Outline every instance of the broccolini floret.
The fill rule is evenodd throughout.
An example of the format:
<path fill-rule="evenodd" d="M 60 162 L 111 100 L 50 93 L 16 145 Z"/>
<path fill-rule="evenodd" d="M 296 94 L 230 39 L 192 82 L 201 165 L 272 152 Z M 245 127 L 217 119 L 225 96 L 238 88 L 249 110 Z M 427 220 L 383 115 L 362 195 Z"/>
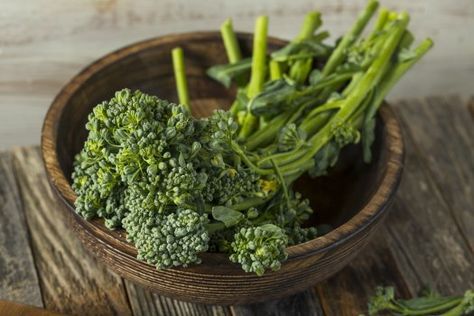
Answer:
<path fill-rule="evenodd" d="M 246 227 L 242 228 L 235 234 L 234 239 L 231 245 L 232 251 L 230 258 L 231 261 L 241 264 L 243 270 L 247 272 L 252 272 L 262 276 L 266 269 L 270 268 L 274 271 L 278 270 L 281 266 L 281 262 L 288 258 L 285 249 L 288 244 L 288 238 L 282 229 L 272 224 L 265 224 L 265 225 L 254 227 Z"/>
<path fill-rule="evenodd" d="M 159 269 L 167 268 L 175 266 L 187 266 L 191 264 L 200 262 L 198 255 L 201 252 L 207 251 L 209 239 L 208 232 L 206 228 L 208 221 L 207 215 L 203 214 L 201 215 L 194 211 L 187 209 L 179 209 L 172 213 L 168 214 L 160 214 L 153 210 L 149 210 L 135 209 L 126 216 L 123 220 L 123 225 L 127 232 L 127 239 L 135 245 L 138 251 L 138 259 L 154 265 Z"/>

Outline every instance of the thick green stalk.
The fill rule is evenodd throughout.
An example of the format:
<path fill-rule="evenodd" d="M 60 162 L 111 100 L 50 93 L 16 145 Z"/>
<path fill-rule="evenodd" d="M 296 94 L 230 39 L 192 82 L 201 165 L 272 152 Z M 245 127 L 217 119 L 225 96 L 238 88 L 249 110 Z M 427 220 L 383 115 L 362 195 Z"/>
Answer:
<path fill-rule="evenodd" d="M 265 82 L 266 71 L 265 71 L 267 48 L 268 19 L 267 16 L 261 16 L 257 18 L 255 29 L 253 44 L 252 63 L 251 76 L 249 86 L 247 92 L 248 97 L 251 98 L 260 93 Z"/>
<path fill-rule="evenodd" d="M 274 60 L 271 60 L 269 64 L 270 72 L 270 78 L 273 82 L 273 80 L 277 80 L 282 78 L 282 72 L 280 63 Z"/>
<path fill-rule="evenodd" d="M 289 115 L 287 112 L 273 118 L 265 128 L 260 129 L 248 138 L 245 144 L 248 150 L 252 150 L 256 149 L 259 145 L 265 144 L 274 138 L 275 134 L 283 127 L 288 119 Z"/>
<path fill-rule="evenodd" d="M 190 110 L 189 103 L 189 98 L 187 80 L 185 70 L 183 50 L 179 47 L 172 49 L 172 59 L 177 92 L 179 101 L 179 103 L 185 105 L 188 110 Z"/>
<path fill-rule="evenodd" d="M 320 113 L 313 119 L 309 121 L 304 121 L 300 126 L 301 129 L 308 135 L 312 135 L 318 131 L 320 129 L 327 123 L 329 119 L 334 113 L 334 111 L 332 111 L 328 110 L 328 111 Z"/>
<path fill-rule="evenodd" d="M 235 33 L 233 29 L 232 20 L 227 18 L 221 26 L 220 30 L 226 51 L 228 59 L 231 64 L 236 62 L 242 59 L 242 57 L 240 49 Z"/>
<path fill-rule="evenodd" d="M 322 23 L 321 19 L 321 15 L 320 12 L 316 11 L 312 11 L 307 14 L 304 21 L 299 34 L 295 39 L 295 41 L 301 41 L 312 37 L 316 29 L 320 27 Z"/>
<path fill-rule="evenodd" d="M 383 75 L 386 68 L 387 63 L 389 63 L 393 53 L 396 49 L 409 21 L 409 16 L 405 13 L 401 13 L 396 24 L 393 25 L 393 29 L 384 44 L 384 46 L 380 53 L 360 80 L 358 88 L 353 90 L 344 100 L 344 104 L 341 108 L 325 126 L 316 134 L 310 140 L 312 147 L 306 151 L 304 155 L 283 166 L 280 165 L 281 170 L 284 174 L 289 171 L 302 164 L 307 160 L 312 159 L 317 152 L 332 138 L 332 122 L 346 122 L 357 109 L 366 96 L 377 84 Z"/>
<path fill-rule="evenodd" d="M 399 62 L 393 67 L 387 73 L 383 78 L 380 84 L 377 89 L 376 97 L 374 102 L 379 105 L 381 103 L 388 93 L 404 74 L 416 63 L 430 50 L 433 45 L 433 41 L 428 38 L 421 42 L 418 47 L 414 49 L 415 57 L 407 61 L 403 62 Z"/>
<path fill-rule="evenodd" d="M 265 81 L 266 71 L 265 67 L 266 65 L 267 37 L 268 27 L 268 16 L 261 16 L 257 18 L 255 29 L 253 45 L 252 64 L 251 76 L 249 85 L 247 89 L 247 95 L 250 99 L 256 96 L 260 92 L 261 92 Z M 256 126 L 255 126 L 258 121 L 256 117 L 248 110 L 239 134 L 239 139 L 245 139 L 252 133 Z"/>
<path fill-rule="evenodd" d="M 345 54 L 346 49 L 356 41 L 374 13 L 378 6 L 378 1 L 374 0 L 369 0 L 365 8 L 358 17 L 351 29 L 344 35 L 342 39 L 333 52 L 324 67 L 322 73 L 324 77 L 331 74 L 342 61 Z"/>
<path fill-rule="evenodd" d="M 374 25 L 374 27 L 371 33 L 367 38 L 366 41 L 369 42 L 374 39 L 385 26 L 389 16 L 389 11 L 385 8 L 381 8 L 378 15 L 377 19 Z"/>
<path fill-rule="evenodd" d="M 251 135 L 247 140 L 245 144 L 248 150 L 253 150 L 260 146 L 265 145 L 273 140 L 284 125 L 291 123 L 297 119 L 306 108 L 314 102 L 313 100 L 308 100 L 310 101 L 303 102 L 296 110 L 288 111 L 282 113 L 274 118 L 264 127 L 260 129 Z"/>
<path fill-rule="evenodd" d="M 298 42 L 306 40 L 311 38 L 316 30 L 321 24 L 320 12 L 314 11 L 307 14 L 304 21 L 299 34 L 294 40 L 293 42 Z M 313 58 L 307 58 L 305 59 L 300 59 L 293 62 L 290 66 L 289 73 L 288 72 L 289 77 L 299 83 L 305 82 L 312 68 Z"/>

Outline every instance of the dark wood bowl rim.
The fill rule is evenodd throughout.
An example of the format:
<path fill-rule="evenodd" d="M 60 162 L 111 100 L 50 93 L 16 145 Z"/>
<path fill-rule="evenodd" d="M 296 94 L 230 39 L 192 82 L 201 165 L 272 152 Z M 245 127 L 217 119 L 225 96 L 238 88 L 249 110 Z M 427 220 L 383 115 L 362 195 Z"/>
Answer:
<path fill-rule="evenodd" d="M 41 143 L 42 156 L 48 179 L 57 195 L 73 214 L 75 222 L 85 229 L 101 242 L 110 243 L 101 238 L 97 232 L 98 225 L 87 221 L 75 213 L 74 206 L 75 194 L 60 166 L 57 154 L 58 124 L 64 109 L 69 100 L 89 78 L 106 67 L 134 53 L 161 45 L 177 42 L 183 42 L 219 38 L 221 33 L 214 31 L 194 32 L 179 34 L 173 34 L 141 41 L 122 48 L 110 53 L 90 64 L 68 82 L 60 91 L 53 101 L 47 112 L 42 128 Z M 345 223 L 324 235 L 304 243 L 293 246 L 287 248 L 289 259 L 294 259 L 328 251 L 347 241 L 362 231 L 381 216 L 386 210 L 390 201 L 395 193 L 401 178 L 404 156 L 404 146 L 399 122 L 393 111 L 387 103 L 381 107 L 380 113 L 382 120 L 386 126 L 386 150 L 388 151 L 387 166 L 380 185 L 360 211 Z M 274 45 L 284 45 L 287 41 L 271 37 L 268 42 Z M 252 39 L 252 34 L 239 32 L 238 37 L 242 39 Z M 208 256 L 218 256 L 224 258 L 225 254 L 207 253 Z"/>

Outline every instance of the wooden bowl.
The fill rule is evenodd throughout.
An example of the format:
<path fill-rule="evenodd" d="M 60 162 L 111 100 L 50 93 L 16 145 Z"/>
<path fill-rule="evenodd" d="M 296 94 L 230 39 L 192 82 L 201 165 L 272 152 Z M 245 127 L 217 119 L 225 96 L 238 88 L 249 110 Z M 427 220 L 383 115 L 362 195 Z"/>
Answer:
<path fill-rule="evenodd" d="M 368 241 L 384 216 L 397 188 L 402 172 L 404 150 L 399 123 L 388 105 L 382 106 L 378 117 L 372 164 L 362 163 L 360 146 L 353 146 L 344 150 L 338 164 L 329 175 L 312 180 L 303 178 L 297 185 L 300 191 L 310 199 L 315 212 L 311 224 L 330 224 L 334 229 L 328 233 L 311 241 L 288 248 L 288 259 L 277 272 L 268 272 L 261 277 L 242 271 L 239 265 L 230 263 L 225 254 L 202 253 L 202 264 L 184 268 L 156 270 L 154 266 L 136 260 L 136 249 L 124 239 L 124 231 L 109 231 L 100 220 L 86 221 L 74 212 L 75 194 L 71 188 L 71 175 L 73 158 L 81 149 L 87 135 L 84 126 L 93 106 L 113 96 L 114 92 L 123 88 L 139 89 L 163 98 L 176 101 L 175 88 L 170 53 L 175 46 L 181 46 L 184 50 L 192 105 L 196 115 L 204 115 L 219 106 L 224 107 L 229 105 L 233 97 L 233 91 L 229 91 L 207 78 L 205 71 L 209 66 L 227 62 L 219 32 L 207 32 L 166 36 L 134 44 L 107 55 L 89 66 L 71 80 L 60 92 L 50 107 L 45 119 L 42 134 L 42 153 L 49 181 L 62 202 L 62 211 L 67 213 L 72 228 L 71 233 L 77 235 L 92 253 L 125 278 L 167 296 L 189 301 L 212 304 L 241 304 L 279 298 L 305 289 L 331 276 L 352 260 Z M 251 55 L 252 35 L 239 33 L 238 37 L 244 54 Z M 274 50 L 284 45 L 286 41 L 270 38 L 269 49 Z"/>

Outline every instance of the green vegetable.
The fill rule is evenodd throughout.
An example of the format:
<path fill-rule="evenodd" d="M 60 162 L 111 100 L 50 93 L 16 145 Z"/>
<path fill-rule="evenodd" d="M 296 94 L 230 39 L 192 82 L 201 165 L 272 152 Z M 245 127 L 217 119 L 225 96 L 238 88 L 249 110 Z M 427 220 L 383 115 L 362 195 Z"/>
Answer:
<path fill-rule="evenodd" d="M 182 49 L 178 47 L 172 50 L 172 57 L 174 72 L 176 80 L 176 84 L 179 100 L 180 103 L 184 105 L 189 109 L 189 97 L 186 77 L 184 63 L 184 58 Z"/>
<path fill-rule="evenodd" d="M 265 270 L 269 268 L 275 271 L 280 268 L 281 262 L 285 260 L 287 256 L 285 248 L 288 244 L 288 238 L 283 230 L 279 227 L 272 224 L 265 224 L 265 225 L 254 227 L 245 227 L 240 229 L 234 236 L 234 240 L 231 245 L 232 249 L 232 253 L 230 257 L 231 261 L 241 264 L 243 270 L 247 272 L 253 272 L 260 276 L 264 274 Z"/>
<path fill-rule="evenodd" d="M 266 73 L 266 59 L 267 41 L 268 21 L 268 17 L 264 16 L 259 16 L 256 22 L 253 46 L 252 65 L 250 81 L 246 91 L 249 98 L 252 98 L 262 90 L 265 81 Z M 257 121 L 254 115 L 249 111 L 248 111 L 243 121 L 239 135 L 239 139 L 244 139 L 256 128 Z"/>
<path fill-rule="evenodd" d="M 138 91 L 125 89 L 117 92 L 113 98 L 96 106 L 90 114 L 86 125 L 89 135 L 74 163 L 73 188 L 77 195 L 76 212 L 87 219 L 102 218 L 110 229 L 124 228 L 128 239 L 138 249 L 138 258 L 160 269 L 199 263 L 199 253 L 206 251 L 224 252 L 245 271 L 261 275 L 268 270 L 278 270 L 287 256 L 286 247 L 305 242 L 329 231 L 328 225 L 305 226 L 313 211 L 308 200 L 294 190 L 293 183 L 305 172 L 314 177 L 326 174 L 337 162 L 341 151 L 349 144 L 361 144 L 365 162 L 372 160 L 371 146 L 375 139 L 376 114 L 384 98 L 396 83 L 432 46 L 431 39 L 423 40 L 416 49 L 410 48 L 414 38 L 407 28 L 409 14 L 392 12 L 382 9 L 371 32 L 363 39 L 361 34 L 378 6 L 378 1 L 369 0 L 368 4 L 349 31 L 334 47 L 323 42 L 328 36 L 327 32 L 316 32 L 322 23 L 319 12 L 309 12 L 297 37 L 282 49 L 271 53 L 267 51 L 268 17 L 260 16 L 256 22 L 252 56 L 243 58 L 231 21 L 227 19 L 220 28 L 229 63 L 208 68 L 207 75 L 227 87 L 237 85 L 236 98 L 229 111 L 218 110 L 206 119 L 191 117 L 189 94 L 185 74 L 184 53 L 179 47 L 171 51 L 179 104 L 174 104 Z M 388 292 L 375 301 L 373 309 L 393 300 Z M 396 307 L 413 308 L 410 302 Z"/>
<path fill-rule="evenodd" d="M 221 34 L 229 61 L 229 63 L 234 64 L 242 59 L 240 48 L 236 36 L 234 32 L 232 23 L 231 19 L 227 19 L 221 26 Z"/>
<path fill-rule="evenodd" d="M 433 293 L 420 297 L 407 300 L 395 299 L 394 287 L 378 287 L 375 296 L 371 298 L 368 307 L 369 315 L 378 315 L 380 312 L 389 311 L 397 315 L 411 316 L 418 315 L 431 315 L 454 316 L 468 315 L 474 311 L 474 291 L 470 290 L 466 291 L 464 296 L 460 296 L 442 297 Z"/>

